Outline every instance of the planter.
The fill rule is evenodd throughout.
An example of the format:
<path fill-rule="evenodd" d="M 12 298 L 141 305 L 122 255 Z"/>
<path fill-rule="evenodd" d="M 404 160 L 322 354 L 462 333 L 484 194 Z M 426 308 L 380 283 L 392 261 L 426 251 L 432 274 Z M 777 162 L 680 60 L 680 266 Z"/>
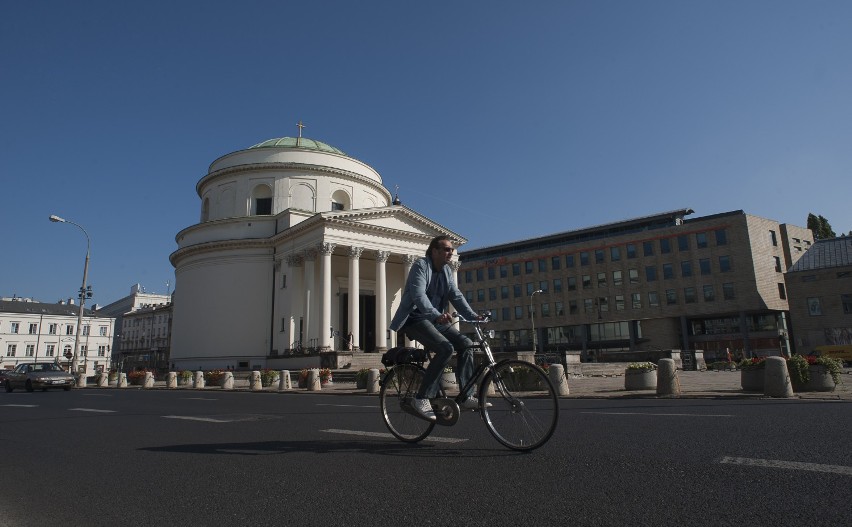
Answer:
<path fill-rule="evenodd" d="M 763 392 L 764 388 L 765 368 L 755 368 L 753 369 L 741 369 L 741 387 L 743 391 Z"/>
<path fill-rule="evenodd" d="M 657 386 L 657 375 L 656 370 L 650 369 L 637 370 L 633 369 L 625 370 L 624 385 L 624 389 L 628 391 L 643 390 L 656 390 Z"/>
<path fill-rule="evenodd" d="M 836 385 L 831 375 L 825 367 L 821 365 L 812 365 L 808 367 L 810 379 L 805 384 L 791 379 L 794 392 L 831 392 L 835 390 Z"/>

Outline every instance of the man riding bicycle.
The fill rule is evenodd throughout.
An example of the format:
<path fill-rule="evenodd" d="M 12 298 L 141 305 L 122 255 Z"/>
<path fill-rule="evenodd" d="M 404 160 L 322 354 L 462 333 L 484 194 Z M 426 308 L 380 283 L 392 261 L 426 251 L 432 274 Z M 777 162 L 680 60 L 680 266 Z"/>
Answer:
<path fill-rule="evenodd" d="M 483 320 L 471 308 L 455 283 L 450 265 L 454 249 L 449 237 L 443 234 L 432 239 L 424 257 L 415 261 L 407 278 L 400 304 L 390 324 L 391 329 L 419 342 L 428 350 L 434 353 L 413 403 L 413 408 L 423 418 L 434 422 L 436 418 L 429 399 L 437 397 L 441 374 L 451 358 L 454 350 L 458 353 L 456 372 L 457 381 L 460 388 L 466 386 L 474 370 L 473 354 L 470 348 L 473 342 L 452 326 L 452 316 L 446 312 L 449 303 L 467 319 Z M 479 408 L 479 401 L 468 393 L 462 394 L 463 400 L 460 406 L 466 409 Z"/>

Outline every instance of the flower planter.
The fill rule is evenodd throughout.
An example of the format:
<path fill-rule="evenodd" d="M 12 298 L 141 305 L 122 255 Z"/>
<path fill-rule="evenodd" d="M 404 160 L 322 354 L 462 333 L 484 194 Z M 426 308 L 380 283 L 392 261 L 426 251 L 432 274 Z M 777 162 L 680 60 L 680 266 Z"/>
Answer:
<path fill-rule="evenodd" d="M 810 365 L 808 368 L 810 378 L 806 383 L 801 383 L 796 380 L 792 381 L 793 390 L 796 392 L 829 392 L 834 391 L 836 385 L 831 375 L 825 367 L 821 365 Z"/>
<path fill-rule="evenodd" d="M 764 388 L 765 368 L 754 368 L 752 369 L 741 369 L 741 387 L 743 391 L 763 392 Z"/>
<path fill-rule="evenodd" d="M 629 391 L 640 390 L 656 390 L 657 384 L 657 375 L 655 370 L 651 369 L 644 369 L 640 370 L 632 369 L 625 370 L 624 385 L 624 389 Z"/>

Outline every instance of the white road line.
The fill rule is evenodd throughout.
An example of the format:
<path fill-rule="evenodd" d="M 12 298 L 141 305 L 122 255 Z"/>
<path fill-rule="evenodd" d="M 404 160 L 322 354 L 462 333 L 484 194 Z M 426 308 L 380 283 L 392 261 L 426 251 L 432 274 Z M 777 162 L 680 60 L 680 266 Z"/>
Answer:
<path fill-rule="evenodd" d="M 37 407 L 40 405 L 30 404 L 6 404 L 1 406 L 10 407 L 21 407 L 30 408 Z"/>
<path fill-rule="evenodd" d="M 831 473 L 852 476 L 852 467 L 839 465 L 831 465 L 800 462 L 751 458 L 734 457 L 724 456 L 719 463 L 723 464 L 730 464 L 786 469 Z"/>
<path fill-rule="evenodd" d="M 163 418 L 188 420 L 205 422 L 220 423 L 224 423 L 233 422 L 230 420 L 226 420 L 210 418 L 198 417 L 188 416 L 166 415 L 167 416 L 162 416 Z"/>
<path fill-rule="evenodd" d="M 361 405 L 341 404 L 319 403 L 315 406 L 322 406 L 345 407 L 368 408 L 377 408 L 377 405 Z"/>
<path fill-rule="evenodd" d="M 86 394 L 81 394 L 85 396 L 102 397 L 113 397 L 113 395 L 109 394 L 89 393 L 84 393 Z"/>
<path fill-rule="evenodd" d="M 321 432 L 361 436 L 370 437 L 391 438 L 395 438 L 391 433 L 384 433 L 352 430 L 332 429 L 320 430 Z M 427 441 L 445 443 L 459 443 L 467 441 L 469 439 L 461 438 L 454 438 L 433 436 L 429 436 L 422 441 Z"/>
<path fill-rule="evenodd" d="M 618 412 L 596 411 L 584 411 L 583 414 L 615 415 L 625 415 L 648 416 L 671 416 L 694 417 L 735 417 L 731 414 L 699 414 L 677 413 L 656 413 L 634 412 Z"/>
<path fill-rule="evenodd" d="M 194 397 L 185 397 L 184 400 L 191 400 L 210 401 L 215 401 L 219 399 L 215 398 Z"/>
<path fill-rule="evenodd" d="M 82 411 L 86 412 L 103 413 L 114 413 L 117 411 L 113 410 L 96 409 L 86 408 L 69 408 L 70 411 Z"/>

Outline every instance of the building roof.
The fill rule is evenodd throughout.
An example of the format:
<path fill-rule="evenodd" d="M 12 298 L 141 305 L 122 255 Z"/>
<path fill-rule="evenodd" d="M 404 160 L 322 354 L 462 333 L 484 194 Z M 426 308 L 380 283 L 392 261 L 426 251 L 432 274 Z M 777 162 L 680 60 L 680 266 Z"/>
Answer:
<path fill-rule="evenodd" d="M 0 303 L 0 312 L 5 313 L 12 313 L 44 315 L 77 316 L 79 312 L 79 304 L 74 304 L 46 303 L 31 301 L 12 301 L 2 300 Z M 85 307 L 84 312 L 84 316 L 89 317 L 97 317 L 102 315 Z"/>
<path fill-rule="evenodd" d="M 807 271 L 848 266 L 852 265 L 852 235 L 828 239 L 817 240 L 790 269 L 789 272 Z"/>
<path fill-rule="evenodd" d="M 347 154 L 339 149 L 323 142 L 303 137 L 299 138 L 285 137 L 269 139 L 248 148 L 250 149 L 269 148 L 296 148 L 308 150 L 315 150 L 325 152 L 334 153 L 346 156 Z"/>

